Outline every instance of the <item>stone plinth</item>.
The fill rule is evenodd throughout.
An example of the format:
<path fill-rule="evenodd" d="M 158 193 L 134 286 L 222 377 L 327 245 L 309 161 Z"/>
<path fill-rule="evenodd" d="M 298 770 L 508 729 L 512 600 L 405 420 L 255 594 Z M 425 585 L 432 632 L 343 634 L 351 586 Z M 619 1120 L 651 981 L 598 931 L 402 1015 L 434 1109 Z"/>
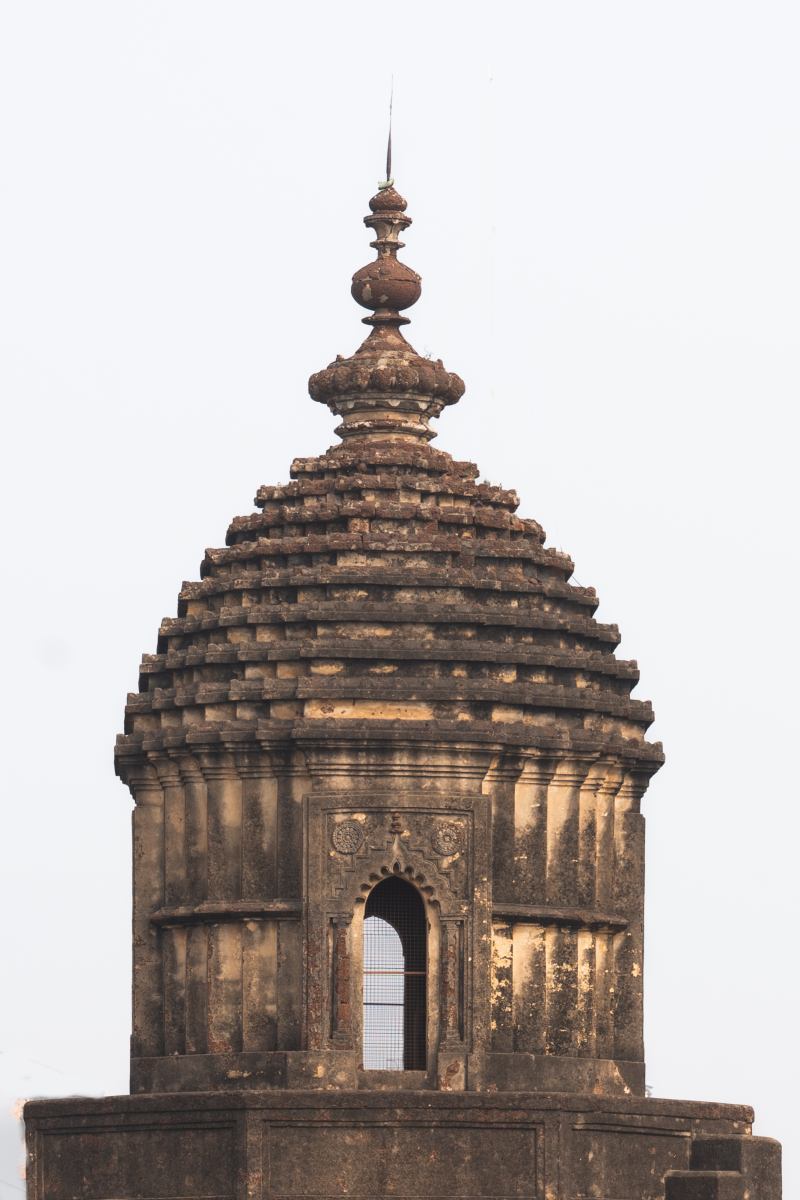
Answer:
<path fill-rule="evenodd" d="M 435 1197 L 526 1197 L 541 1200 L 692 1200 L 698 1197 L 776 1200 L 780 1197 L 780 1149 L 775 1141 L 751 1137 L 752 1110 L 743 1106 L 663 1100 L 521 1093 L 503 1094 L 338 1090 L 325 1092 L 150 1094 L 146 1096 L 36 1101 L 27 1105 L 30 1200 L 156 1200 L 181 1197 L 240 1200 L 299 1197 Z"/>

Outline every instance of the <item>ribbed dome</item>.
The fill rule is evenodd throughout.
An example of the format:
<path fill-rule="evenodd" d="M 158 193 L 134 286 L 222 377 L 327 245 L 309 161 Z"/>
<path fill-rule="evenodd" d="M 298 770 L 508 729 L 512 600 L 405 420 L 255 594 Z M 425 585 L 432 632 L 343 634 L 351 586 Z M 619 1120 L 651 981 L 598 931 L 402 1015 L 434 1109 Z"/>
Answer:
<path fill-rule="evenodd" d="M 200 582 L 183 584 L 177 617 L 162 623 L 157 654 L 143 657 L 139 693 L 130 697 L 118 758 L 152 748 L 318 736 L 398 736 L 463 742 L 473 740 L 611 752 L 655 767 L 661 760 L 660 747 L 643 741 L 653 717 L 650 703 L 629 698 L 639 676 L 635 663 L 615 659 L 618 630 L 594 620 L 595 590 L 568 584 L 573 565 L 566 555 L 543 546 L 544 534 L 537 522 L 516 517 L 516 494 L 476 480 L 477 468 L 429 447 L 374 444 L 353 448 L 343 445 L 318 458 L 295 460 L 291 484 L 261 487 L 255 501 L 261 512 L 232 521 L 224 549 L 206 551 Z"/>
<path fill-rule="evenodd" d="M 199 582 L 183 584 L 177 618 L 164 620 L 156 654 L 143 657 L 139 693 L 129 696 L 124 734 L 117 744 L 118 767 L 150 750 L 333 737 L 515 745 L 613 755 L 650 773 L 662 760 L 661 749 L 643 738 L 653 718 L 650 703 L 629 698 L 639 676 L 635 663 L 615 659 L 618 629 L 595 621 L 596 592 L 569 584 L 573 564 L 566 555 L 544 547 L 544 532 L 534 520 L 518 518 L 516 493 L 477 481 L 478 469 L 428 446 L 428 418 L 441 412 L 438 375 L 456 381 L 450 404 L 460 395 L 461 381 L 434 364 L 398 397 L 396 369 L 377 379 L 369 363 L 375 354 L 370 337 L 356 354 L 340 363 L 356 378 L 363 362 L 369 379 L 341 397 L 335 386 L 321 387 L 338 364 L 312 378 L 311 393 L 344 417 L 344 443 L 317 458 L 295 460 L 290 484 L 260 488 L 255 502 L 260 512 L 233 520 L 223 549 L 206 551 Z M 378 230 L 378 257 L 390 274 L 396 259 L 396 232 L 410 223 L 403 199 L 391 190 L 391 206 L 364 220 Z M 404 320 L 396 307 L 366 318 L 379 342 L 391 338 L 399 369 L 423 363 L 398 331 Z"/>

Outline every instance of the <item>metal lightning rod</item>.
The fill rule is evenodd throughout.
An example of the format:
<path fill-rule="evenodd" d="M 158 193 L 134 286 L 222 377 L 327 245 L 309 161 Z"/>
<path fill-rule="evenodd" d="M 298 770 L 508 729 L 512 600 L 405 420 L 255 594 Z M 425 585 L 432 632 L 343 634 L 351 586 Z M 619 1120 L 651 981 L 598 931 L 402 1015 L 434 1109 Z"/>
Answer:
<path fill-rule="evenodd" d="M 393 75 L 391 78 L 390 90 L 389 113 L 389 124 L 387 146 L 386 171 L 386 183 L 388 187 L 392 182 L 391 168 L 392 154 L 392 120 L 393 98 Z"/>

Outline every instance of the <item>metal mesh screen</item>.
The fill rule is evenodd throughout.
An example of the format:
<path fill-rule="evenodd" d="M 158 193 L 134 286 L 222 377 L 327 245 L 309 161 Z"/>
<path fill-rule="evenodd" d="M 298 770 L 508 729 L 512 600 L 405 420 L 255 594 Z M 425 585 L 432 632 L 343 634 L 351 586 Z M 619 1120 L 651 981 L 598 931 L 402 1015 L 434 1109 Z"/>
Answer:
<path fill-rule="evenodd" d="M 374 888 L 367 900 L 364 925 L 363 1028 L 363 1064 L 366 1069 L 401 1070 L 421 1070 L 425 1068 L 426 1006 L 427 925 L 423 901 L 416 889 L 401 879 L 391 877 Z"/>

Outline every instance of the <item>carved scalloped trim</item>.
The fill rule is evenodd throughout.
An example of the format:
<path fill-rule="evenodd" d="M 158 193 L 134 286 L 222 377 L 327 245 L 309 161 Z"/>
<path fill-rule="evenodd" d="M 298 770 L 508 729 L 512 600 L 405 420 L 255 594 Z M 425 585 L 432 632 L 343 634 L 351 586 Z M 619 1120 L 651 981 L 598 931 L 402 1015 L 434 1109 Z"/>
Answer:
<path fill-rule="evenodd" d="M 454 404 L 464 393 L 465 385 L 459 376 L 446 370 L 440 360 L 433 361 L 409 354 L 383 354 L 375 357 L 357 356 L 332 363 L 326 368 L 312 375 L 309 380 L 309 393 L 315 401 L 329 403 L 348 393 L 363 393 L 367 391 L 386 394 L 397 392 L 414 393 L 437 399 L 444 404 Z"/>
<path fill-rule="evenodd" d="M 414 885 L 426 901 L 441 908 L 443 899 L 446 907 L 457 899 L 453 894 L 446 877 L 426 862 L 424 870 L 419 867 L 419 854 L 408 854 L 402 848 L 389 853 L 383 851 L 372 855 L 365 861 L 359 861 L 354 872 L 359 882 L 354 888 L 346 884 L 354 906 L 365 903 L 369 894 L 377 884 L 392 876 L 400 878 Z"/>

